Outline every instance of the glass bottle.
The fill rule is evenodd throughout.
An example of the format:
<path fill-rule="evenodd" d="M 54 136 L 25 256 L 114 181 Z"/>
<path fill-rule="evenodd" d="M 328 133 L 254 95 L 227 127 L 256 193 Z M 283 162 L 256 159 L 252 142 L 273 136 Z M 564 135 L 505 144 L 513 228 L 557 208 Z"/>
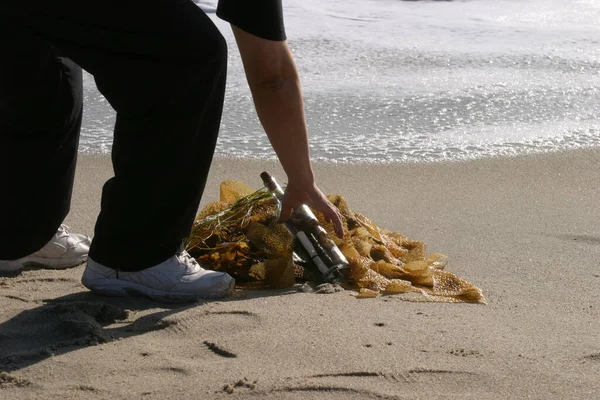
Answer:
<path fill-rule="evenodd" d="M 301 205 L 293 210 L 291 217 L 284 223 L 295 239 L 295 251 L 303 261 L 310 263 L 316 266 L 323 278 L 327 282 L 340 282 L 345 280 L 343 272 L 348 266 L 347 260 L 325 229 L 320 225 L 318 220 L 309 207 L 305 205 Z M 267 172 L 263 172 L 260 176 L 267 189 L 269 190 L 278 203 L 279 211 L 281 210 L 282 198 L 284 194 L 283 190 L 274 178 Z"/>

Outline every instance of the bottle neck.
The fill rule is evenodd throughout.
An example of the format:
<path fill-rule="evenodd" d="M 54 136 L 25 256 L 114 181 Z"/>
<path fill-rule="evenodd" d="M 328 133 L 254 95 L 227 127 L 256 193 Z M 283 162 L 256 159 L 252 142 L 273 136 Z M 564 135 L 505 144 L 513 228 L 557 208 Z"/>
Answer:
<path fill-rule="evenodd" d="M 283 196 L 284 192 L 280 185 L 277 182 L 269 173 L 265 172 L 261 173 L 261 177 L 267 189 L 277 197 L 280 198 Z"/>

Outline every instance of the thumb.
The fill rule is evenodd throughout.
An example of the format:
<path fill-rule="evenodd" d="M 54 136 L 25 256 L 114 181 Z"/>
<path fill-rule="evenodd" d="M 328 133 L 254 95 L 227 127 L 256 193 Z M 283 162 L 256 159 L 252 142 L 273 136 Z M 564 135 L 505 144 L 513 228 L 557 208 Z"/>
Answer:
<path fill-rule="evenodd" d="M 281 223 L 287 221 L 291 216 L 293 211 L 293 207 L 292 207 L 286 202 L 284 197 L 284 200 L 282 201 L 280 213 L 277 222 Z"/>

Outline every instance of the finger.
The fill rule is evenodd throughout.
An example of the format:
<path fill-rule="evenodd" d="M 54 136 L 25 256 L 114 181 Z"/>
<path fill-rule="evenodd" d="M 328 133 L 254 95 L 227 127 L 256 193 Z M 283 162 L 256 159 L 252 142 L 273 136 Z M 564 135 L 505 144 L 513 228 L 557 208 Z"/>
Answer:
<path fill-rule="evenodd" d="M 343 224 L 341 216 L 338 211 L 332 210 L 334 212 L 331 218 L 332 222 L 333 220 L 334 230 L 336 234 L 339 238 L 343 238 L 344 236 L 344 231 Z"/>
<path fill-rule="evenodd" d="M 339 212 L 336 207 L 332 204 L 324 197 L 321 206 L 323 211 L 323 215 L 326 222 L 329 223 L 333 222 L 333 226 L 335 234 L 340 238 L 343 238 L 344 234 L 343 224 L 342 221 L 341 216 Z"/>
<path fill-rule="evenodd" d="M 277 221 L 281 223 L 286 221 L 290 218 L 293 211 L 293 208 L 283 204 L 281 210 L 279 217 Z"/>
<path fill-rule="evenodd" d="M 327 223 L 333 222 L 333 226 L 335 234 L 340 238 L 343 238 L 344 233 L 343 230 L 343 225 L 341 217 L 334 207 L 328 207 L 324 213 L 324 218 Z"/>
<path fill-rule="evenodd" d="M 344 230 L 343 225 L 341 219 L 337 219 L 339 220 L 334 221 L 334 229 L 336 234 L 340 239 L 344 238 Z"/>
<path fill-rule="evenodd" d="M 279 215 L 278 222 L 284 222 L 288 220 L 291 216 L 293 212 L 294 207 L 290 204 L 289 198 L 286 193 L 282 198 L 280 214 Z"/>

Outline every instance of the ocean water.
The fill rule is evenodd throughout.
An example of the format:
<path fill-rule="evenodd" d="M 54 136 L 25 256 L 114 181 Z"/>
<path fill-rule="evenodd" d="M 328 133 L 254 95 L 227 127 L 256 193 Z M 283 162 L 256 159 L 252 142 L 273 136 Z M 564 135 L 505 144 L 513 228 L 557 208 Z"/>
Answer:
<path fill-rule="evenodd" d="M 600 0 L 480 0 L 444 1 L 362 0 L 283 0 L 288 40 L 300 71 L 313 159 L 343 162 L 429 162 L 512 155 L 600 146 Z M 255 114 L 239 56 L 229 25 L 215 17 L 216 0 L 197 0 L 197 4 L 214 20 L 230 45 L 228 85 L 223 117 L 216 155 L 271 159 L 275 157 Z M 85 110 L 80 150 L 86 152 L 110 152 L 115 112 L 97 90 L 90 75 L 84 77 Z"/>

